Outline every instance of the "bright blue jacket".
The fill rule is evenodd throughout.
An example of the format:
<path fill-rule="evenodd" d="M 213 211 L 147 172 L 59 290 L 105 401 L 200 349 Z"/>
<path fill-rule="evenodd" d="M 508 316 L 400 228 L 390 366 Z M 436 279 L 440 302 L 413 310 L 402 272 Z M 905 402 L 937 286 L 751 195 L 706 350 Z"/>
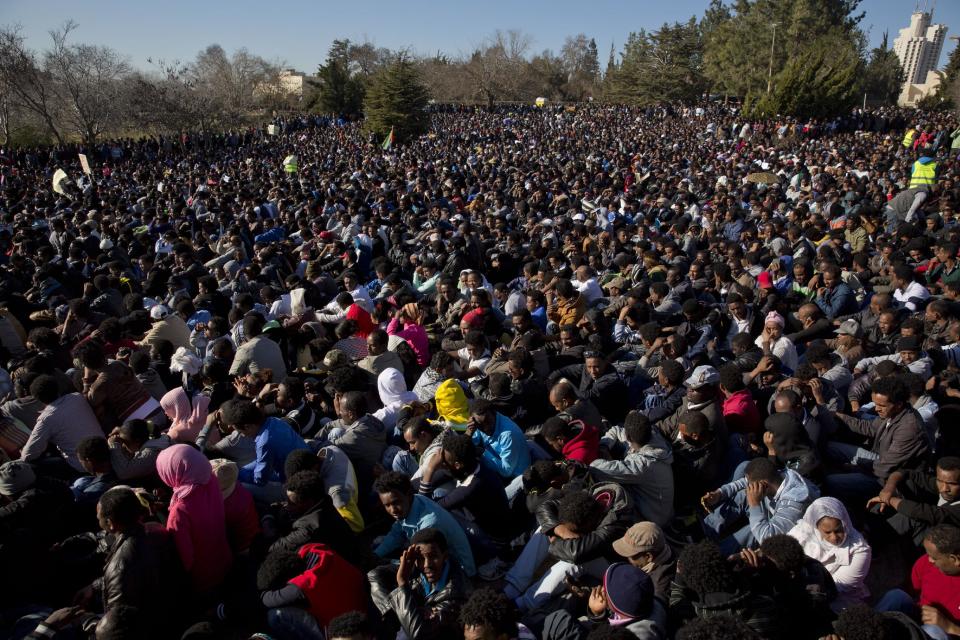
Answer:
<path fill-rule="evenodd" d="M 513 421 L 500 413 L 496 413 L 496 424 L 492 435 L 485 434 L 479 429 L 475 430 L 472 437 L 474 443 L 483 447 L 482 462 L 494 470 L 503 478 L 511 480 L 522 474 L 531 464 L 529 448 L 523 432 Z"/>
<path fill-rule="evenodd" d="M 428 498 L 417 494 L 413 496 L 413 501 L 409 512 L 405 518 L 394 522 L 390 530 L 375 551 L 377 555 L 384 558 L 405 547 L 416 533 L 427 528 L 436 528 L 444 534 L 452 557 L 459 561 L 465 573 L 472 578 L 476 573 L 476 566 L 470 546 L 463 528 L 450 513 Z"/>
<path fill-rule="evenodd" d="M 241 468 L 239 474 L 239 481 L 262 486 L 274 481 L 284 482 L 286 480 L 284 472 L 284 464 L 289 453 L 295 450 L 308 448 L 305 442 L 292 428 L 288 423 L 280 419 L 271 417 L 266 419 L 255 438 L 256 456 L 254 461 Z"/>

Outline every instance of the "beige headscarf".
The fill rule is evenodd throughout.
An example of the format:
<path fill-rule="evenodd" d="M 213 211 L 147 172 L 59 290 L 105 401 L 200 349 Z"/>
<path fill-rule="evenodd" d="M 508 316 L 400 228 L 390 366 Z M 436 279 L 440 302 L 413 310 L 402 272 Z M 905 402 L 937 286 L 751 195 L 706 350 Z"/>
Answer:
<path fill-rule="evenodd" d="M 402 309 L 404 316 L 414 324 L 422 325 L 423 323 L 422 313 L 419 307 L 416 303 L 408 303 L 403 306 Z"/>
<path fill-rule="evenodd" d="M 224 501 L 231 496 L 235 489 L 239 473 L 239 469 L 237 464 L 231 461 L 222 458 L 211 460 L 211 464 L 214 476 L 217 478 L 218 484 Z"/>

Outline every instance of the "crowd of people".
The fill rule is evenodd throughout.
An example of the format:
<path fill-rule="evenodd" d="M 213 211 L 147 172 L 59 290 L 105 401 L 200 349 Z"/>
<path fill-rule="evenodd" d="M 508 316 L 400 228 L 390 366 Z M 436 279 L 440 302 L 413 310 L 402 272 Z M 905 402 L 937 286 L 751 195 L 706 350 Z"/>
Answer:
<path fill-rule="evenodd" d="M 861 111 L 831 121 L 747 120 L 736 109 L 713 103 L 692 107 L 434 107 L 429 134 L 395 147 L 365 134 L 360 124 L 303 115 L 236 132 L 0 151 L 0 624 L 10 638 L 181 638 L 561 640 L 767 639 L 898 640 L 960 636 L 960 433 L 950 426 L 960 418 L 960 130 L 953 115 L 889 109 Z"/>

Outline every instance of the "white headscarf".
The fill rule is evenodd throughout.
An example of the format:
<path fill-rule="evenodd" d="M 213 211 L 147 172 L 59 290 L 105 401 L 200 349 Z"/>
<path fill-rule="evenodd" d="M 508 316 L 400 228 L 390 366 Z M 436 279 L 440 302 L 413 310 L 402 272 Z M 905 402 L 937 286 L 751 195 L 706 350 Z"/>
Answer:
<path fill-rule="evenodd" d="M 847 511 L 841 501 L 831 497 L 821 497 L 810 504 L 800 522 L 790 531 L 790 535 L 800 541 L 806 555 L 825 563 L 831 560 L 838 565 L 844 566 L 850 564 L 852 554 L 862 546 L 868 546 L 862 536 L 853 526 Z M 838 519 L 842 524 L 845 535 L 842 545 L 835 545 L 824 540 L 816 524 L 825 517 Z"/>
<path fill-rule="evenodd" d="M 407 390 L 406 383 L 402 374 L 395 368 L 388 368 L 379 374 L 377 381 L 378 392 L 384 407 L 372 414 L 381 421 L 388 430 L 392 430 L 395 426 L 398 415 L 403 406 L 418 399 L 415 393 Z"/>

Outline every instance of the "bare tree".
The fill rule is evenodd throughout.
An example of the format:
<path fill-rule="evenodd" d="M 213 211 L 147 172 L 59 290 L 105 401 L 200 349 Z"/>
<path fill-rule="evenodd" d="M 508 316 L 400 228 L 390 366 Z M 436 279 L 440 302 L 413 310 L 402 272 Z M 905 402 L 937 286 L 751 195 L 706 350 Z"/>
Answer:
<path fill-rule="evenodd" d="M 124 117 L 124 103 L 123 80 L 131 71 L 129 63 L 119 53 L 107 47 L 82 44 L 69 44 L 68 39 L 70 34 L 78 25 L 72 21 L 67 21 L 61 28 L 50 32 L 53 45 L 44 55 L 44 64 L 60 106 L 59 113 L 63 121 L 87 143 L 92 145 L 104 132 L 120 130 Z"/>
<path fill-rule="evenodd" d="M 20 106 L 34 115 L 41 121 L 49 134 L 62 144 L 65 140 L 57 119 L 57 96 L 52 88 L 49 75 L 41 66 L 34 53 L 27 49 L 19 26 L 0 28 L 0 79 L 5 97 L 9 104 Z"/>
<path fill-rule="evenodd" d="M 496 31 L 486 42 L 474 50 L 463 67 L 465 72 L 473 81 L 480 95 L 491 108 L 497 100 L 519 100 L 524 98 L 521 90 L 524 84 L 524 70 L 527 63 L 526 56 L 532 44 L 531 37 L 517 30 Z"/>

